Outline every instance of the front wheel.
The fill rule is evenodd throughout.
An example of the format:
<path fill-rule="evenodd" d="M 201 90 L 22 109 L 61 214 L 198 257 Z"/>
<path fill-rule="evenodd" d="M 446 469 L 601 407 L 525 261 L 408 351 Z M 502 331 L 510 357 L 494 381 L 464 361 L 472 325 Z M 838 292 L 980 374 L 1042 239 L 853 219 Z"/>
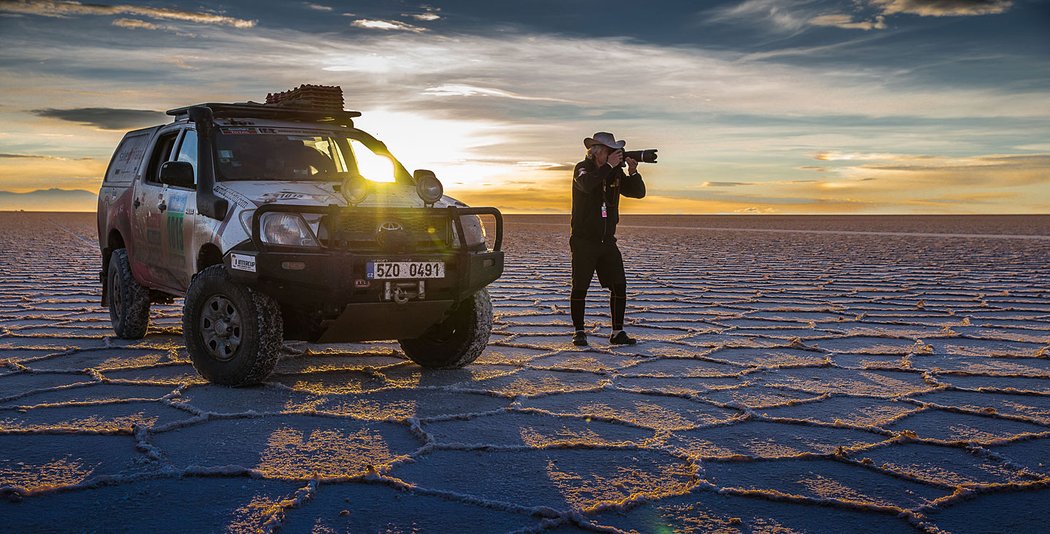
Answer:
<path fill-rule="evenodd" d="M 434 369 L 454 369 L 463 367 L 473 362 L 484 350 L 488 342 L 491 330 L 493 317 L 490 297 L 486 289 L 482 289 L 469 298 L 458 304 L 444 321 L 431 327 L 418 338 L 398 340 L 408 358 L 424 367 Z"/>
<path fill-rule="evenodd" d="M 274 298 L 233 282 L 221 264 L 206 268 L 194 277 L 187 292 L 183 313 L 183 328 L 186 345 L 194 367 L 204 378 L 213 383 L 235 386 L 255 384 L 265 379 L 276 366 L 283 344 L 283 327 L 280 309 Z"/>

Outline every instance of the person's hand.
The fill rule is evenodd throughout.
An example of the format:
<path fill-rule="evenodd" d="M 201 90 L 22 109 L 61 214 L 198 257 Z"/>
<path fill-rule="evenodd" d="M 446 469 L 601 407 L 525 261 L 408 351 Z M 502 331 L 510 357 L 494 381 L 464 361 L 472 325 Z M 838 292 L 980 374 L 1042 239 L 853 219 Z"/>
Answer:
<path fill-rule="evenodd" d="M 618 167 L 623 160 L 623 151 L 617 150 L 610 154 L 607 159 L 607 163 L 612 167 Z"/>
<path fill-rule="evenodd" d="M 628 175 L 632 175 L 636 173 L 637 169 L 638 161 L 632 158 L 628 157 L 626 161 L 628 169 Z"/>

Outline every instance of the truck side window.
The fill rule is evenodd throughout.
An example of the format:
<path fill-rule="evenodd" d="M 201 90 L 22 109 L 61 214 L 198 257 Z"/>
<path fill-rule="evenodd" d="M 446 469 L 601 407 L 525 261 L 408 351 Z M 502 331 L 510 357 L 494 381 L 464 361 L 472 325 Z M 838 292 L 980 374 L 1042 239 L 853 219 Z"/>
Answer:
<path fill-rule="evenodd" d="M 188 162 L 193 166 L 194 178 L 194 183 L 197 183 L 197 135 L 195 130 L 190 129 L 185 132 L 180 145 L 177 161 Z"/>
<path fill-rule="evenodd" d="M 141 133 L 127 135 L 117 149 L 107 170 L 104 181 L 111 183 L 123 183 L 132 181 L 141 163 L 149 138 L 148 133 Z"/>
<path fill-rule="evenodd" d="M 162 134 L 155 145 L 153 154 L 151 155 L 150 164 L 145 177 L 147 181 L 160 184 L 160 168 L 163 163 L 170 160 L 173 148 L 177 138 L 178 131 Z"/>

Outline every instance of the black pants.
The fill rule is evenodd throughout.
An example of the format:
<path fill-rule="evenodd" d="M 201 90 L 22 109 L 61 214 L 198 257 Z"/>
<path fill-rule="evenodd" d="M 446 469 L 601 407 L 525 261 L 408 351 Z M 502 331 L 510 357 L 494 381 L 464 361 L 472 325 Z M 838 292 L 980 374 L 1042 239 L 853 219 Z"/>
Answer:
<path fill-rule="evenodd" d="M 601 286 L 610 289 L 610 310 L 612 318 L 612 330 L 619 330 L 623 328 L 626 304 L 626 279 L 622 255 L 615 243 L 604 243 L 574 239 L 570 239 L 572 270 L 571 281 L 570 306 L 573 325 L 576 330 L 584 329 L 585 304 L 587 292 L 595 272 L 597 272 Z"/>

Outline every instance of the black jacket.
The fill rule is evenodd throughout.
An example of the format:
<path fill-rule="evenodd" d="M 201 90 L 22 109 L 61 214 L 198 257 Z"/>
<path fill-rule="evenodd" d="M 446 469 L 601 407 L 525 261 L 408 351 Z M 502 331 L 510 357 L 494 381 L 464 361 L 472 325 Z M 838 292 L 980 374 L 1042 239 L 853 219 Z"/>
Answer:
<path fill-rule="evenodd" d="M 597 166 L 593 160 L 586 159 L 576 165 L 573 174 L 571 232 L 572 238 L 604 243 L 615 243 L 615 232 L 619 217 L 618 205 L 620 195 L 633 198 L 642 198 L 646 195 L 645 185 L 640 174 L 636 173 L 627 177 L 622 168 L 607 165 Z M 602 217 L 602 202 L 606 205 L 606 218 Z"/>

